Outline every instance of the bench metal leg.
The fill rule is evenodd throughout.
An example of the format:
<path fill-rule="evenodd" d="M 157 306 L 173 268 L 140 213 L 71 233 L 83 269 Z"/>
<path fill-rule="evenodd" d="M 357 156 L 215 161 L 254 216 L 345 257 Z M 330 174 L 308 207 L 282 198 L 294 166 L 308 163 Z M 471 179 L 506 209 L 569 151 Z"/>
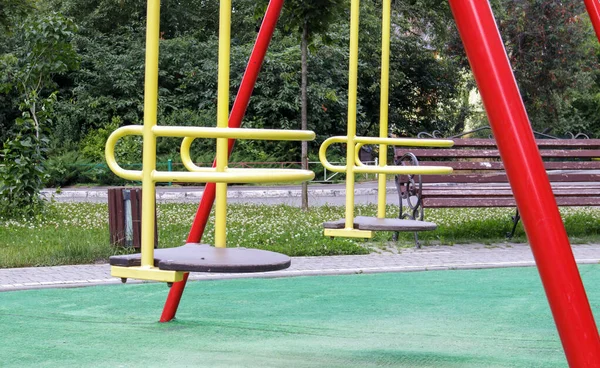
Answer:
<path fill-rule="evenodd" d="M 419 241 L 418 236 L 418 232 L 414 232 L 415 246 L 417 249 L 421 249 L 421 243 Z"/>
<path fill-rule="evenodd" d="M 424 216 L 421 198 L 422 188 L 422 181 L 420 175 L 395 175 L 395 182 L 399 199 L 399 213 L 398 218 L 422 221 Z M 394 160 L 394 165 L 420 166 L 417 158 L 414 154 L 407 152 L 401 157 Z M 420 244 L 418 241 L 418 236 L 415 231 L 415 246 L 420 249 Z M 398 232 L 394 232 L 392 239 L 397 242 L 399 236 Z M 404 206 L 406 206 L 406 213 L 404 210 Z"/>
<path fill-rule="evenodd" d="M 508 239 L 512 239 L 516 230 L 516 228 L 520 220 L 520 217 L 519 210 L 517 209 L 514 217 L 513 215 L 512 218 L 513 224 L 512 231 L 506 234 L 506 236 Z"/>

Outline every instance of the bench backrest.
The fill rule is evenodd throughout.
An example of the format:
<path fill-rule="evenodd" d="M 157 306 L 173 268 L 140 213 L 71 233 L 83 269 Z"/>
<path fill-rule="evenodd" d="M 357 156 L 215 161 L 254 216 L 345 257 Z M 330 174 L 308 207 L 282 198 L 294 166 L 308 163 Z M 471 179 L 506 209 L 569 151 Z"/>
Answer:
<path fill-rule="evenodd" d="M 413 153 L 419 161 L 419 165 L 427 166 L 440 165 L 452 167 L 456 172 L 451 175 L 422 175 L 423 182 L 438 183 L 493 183 L 508 182 L 502 161 L 494 139 L 474 139 L 454 139 L 455 145 L 451 148 L 422 148 L 400 147 L 394 148 L 394 157 L 397 162 L 407 152 Z M 600 181 L 600 139 L 536 139 L 537 144 L 550 180 L 554 182 L 579 182 Z"/>

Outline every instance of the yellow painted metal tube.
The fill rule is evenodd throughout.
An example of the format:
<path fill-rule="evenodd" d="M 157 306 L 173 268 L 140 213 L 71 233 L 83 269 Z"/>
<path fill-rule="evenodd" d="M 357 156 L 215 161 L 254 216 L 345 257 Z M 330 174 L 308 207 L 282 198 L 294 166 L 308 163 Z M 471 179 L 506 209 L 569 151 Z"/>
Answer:
<path fill-rule="evenodd" d="M 391 0 L 382 0 L 382 40 L 381 63 L 380 103 L 380 138 L 387 138 L 388 134 L 388 115 L 389 93 L 390 36 L 391 20 Z M 385 218 L 386 196 L 386 173 L 380 173 L 378 179 L 378 201 L 377 218 Z M 379 166 L 387 166 L 387 145 L 382 142 L 379 146 Z"/>
<path fill-rule="evenodd" d="M 361 144 L 382 144 L 400 146 L 433 147 L 452 147 L 454 141 L 450 140 L 428 139 L 396 138 L 361 137 L 355 137 L 354 141 L 356 145 Z M 329 146 L 335 143 L 347 143 L 347 137 L 343 136 L 335 136 L 327 139 L 321 144 L 319 151 L 319 159 L 322 165 L 328 170 L 335 172 L 347 172 L 347 165 L 333 165 L 327 160 L 326 153 Z M 359 161 L 354 163 L 354 167 L 360 167 L 363 163 Z"/>
<path fill-rule="evenodd" d="M 153 130 L 157 137 L 175 137 L 206 138 L 246 139 L 259 140 L 313 140 L 315 137 L 315 133 L 311 131 L 293 130 L 263 129 L 236 128 L 204 127 L 165 126 L 156 126 Z"/>
<path fill-rule="evenodd" d="M 231 16 L 231 0 L 220 0 L 219 41 L 218 80 L 217 124 L 218 128 L 228 128 L 229 103 L 229 85 L 230 63 L 230 38 Z M 227 202 L 227 183 L 219 182 L 216 185 L 215 229 L 215 247 L 226 248 L 226 224 Z M 216 165 L 217 172 L 222 173 L 226 170 L 228 163 L 228 138 L 217 138 L 216 157 L 217 164 Z"/>
<path fill-rule="evenodd" d="M 354 162 L 355 166 L 364 166 L 364 164 L 360 159 L 360 149 L 365 145 L 362 143 L 357 143 L 355 146 L 355 157 Z"/>
<path fill-rule="evenodd" d="M 214 137 L 218 134 L 228 138 L 243 139 L 250 139 L 291 140 L 313 140 L 315 136 L 314 132 L 310 131 L 292 130 L 293 131 L 273 130 L 251 129 L 246 129 L 228 128 L 224 129 L 216 128 L 208 128 L 196 129 L 195 127 L 194 132 L 205 134 L 210 138 Z M 192 162 L 190 151 L 191 145 L 195 138 L 190 137 L 191 133 L 184 130 L 177 129 L 176 132 L 189 135 L 183 139 L 180 150 L 182 162 L 188 171 L 203 171 L 204 168 L 199 167 Z M 172 136 L 181 136 L 178 134 Z"/>
<path fill-rule="evenodd" d="M 394 165 L 380 166 L 365 166 L 360 167 L 356 167 L 354 171 L 357 173 L 388 174 L 395 175 L 399 174 L 410 175 L 424 175 L 445 174 L 449 174 L 453 172 L 453 169 L 451 167 L 439 166 L 398 166 Z"/>
<path fill-rule="evenodd" d="M 194 164 L 190 152 L 191 146 L 195 138 L 187 137 L 182 140 L 180 148 L 180 156 L 183 164 L 186 169 L 190 171 L 201 171 L 201 168 Z"/>
<path fill-rule="evenodd" d="M 179 172 L 155 171 L 152 178 L 157 182 L 168 182 L 172 181 L 193 183 L 194 182 L 238 183 L 259 183 L 280 182 L 301 181 L 312 180 L 314 177 L 314 173 L 308 170 L 286 169 L 236 169 L 228 168 L 223 171 L 218 171 L 214 168 L 202 168 L 203 172 Z"/>
<path fill-rule="evenodd" d="M 227 175 L 215 176 L 216 169 L 209 167 L 199 167 L 192 162 L 190 155 L 190 147 L 195 137 L 210 138 L 221 137 L 225 138 L 246 139 L 263 139 L 286 140 L 312 140 L 315 136 L 314 132 L 297 130 L 289 131 L 274 130 L 221 128 L 207 127 L 163 127 L 155 126 L 154 132 L 156 136 L 185 137 L 182 142 L 181 152 L 182 161 L 188 170 L 197 173 L 209 173 L 209 175 L 188 175 L 182 178 L 174 177 L 183 173 L 165 172 L 154 172 L 152 179 L 156 182 L 180 181 L 187 182 L 208 182 L 247 183 L 255 181 L 263 183 L 279 181 L 284 182 L 304 180 L 312 180 L 314 176 L 313 172 L 288 169 L 262 169 L 262 171 L 251 171 L 246 176 L 236 179 L 231 176 L 234 172 L 237 175 L 246 175 L 243 171 L 260 169 L 226 169 Z M 142 171 L 134 170 L 126 170 L 120 167 L 116 161 L 115 154 L 115 148 L 118 140 L 125 136 L 134 135 L 143 136 L 143 126 L 139 125 L 120 127 L 110 135 L 107 141 L 105 151 L 108 167 L 118 176 L 128 180 L 142 181 Z"/>
<path fill-rule="evenodd" d="M 354 141 L 357 143 L 370 144 L 382 144 L 400 146 L 430 147 L 434 147 L 445 148 L 451 147 L 455 144 L 452 140 L 436 139 L 429 139 L 407 138 L 391 138 L 369 137 L 356 137 Z"/>
<path fill-rule="evenodd" d="M 355 181 L 354 172 L 355 145 L 354 140 L 356 133 L 357 93 L 358 63 L 359 25 L 360 0 L 351 0 L 350 25 L 349 69 L 348 96 L 347 136 L 346 138 L 347 148 L 347 153 L 346 157 L 347 163 L 346 168 L 346 198 L 345 221 L 345 229 L 353 229 L 354 211 L 354 185 Z"/>
<path fill-rule="evenodd" d="M 160 0 L 148 0 L 147 9 L 146 52 L 145 68 L 143 148 L 142 193 L 142 197 L 141 252 L 141 267 L 154 267 L 155 202 L 155 184 L 151 175 L 156 168 L 156 138 L 152 130 L 157 122 L 158 82 L 159 40 L 160 18 Z"/>
<path fill-rule="evenodd" d="M 126 170 L 120 167 L 116 161 L 115 154 L 115 149 L 117 141 L 121 138 L 128 135 L 142 135 L 143 131 L 143 126 L 127 126 L 116 129 L 108 138 L 105 148 L 105 155 L 108 167 L 110 168 L 113 173 L 120 177 L 128 180 L 141 181 L 142 179 L 142 171 Z"/>

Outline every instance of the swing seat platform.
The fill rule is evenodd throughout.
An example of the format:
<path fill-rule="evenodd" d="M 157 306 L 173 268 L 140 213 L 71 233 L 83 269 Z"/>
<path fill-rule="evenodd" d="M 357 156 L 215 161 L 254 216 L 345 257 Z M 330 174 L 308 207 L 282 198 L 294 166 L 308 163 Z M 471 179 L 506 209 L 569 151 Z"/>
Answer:
<path fill-rule="evenodd" d="M 352 230 L 345 228 L 345 219 L 342 219 L 323 223 L 324 231 L 324 236 L 337 237 L 345 237 L 369 239 L 374 236 L 374 231 L 412 232 L 434 230 L 438 227 L 435 223 L 429 222 L 403 219 L 387 218 L 381 218 L 361 216 L 354 217 Z"/>
<path fill-rule="evenodd" d="M 265 250 L 242 248 L 219 248 L 206 244 L 188 243 L 179 247 L 158 249 L 154 249 L 154 267 L 166 271 L 191 272 L 234 273 L 248 273 L 274 271 L 287 268 L 292 264 L 289 256 Z M 141 263 L 141 254 L 136 254 L 112 256 L 108 260 L 111 266 L 120 267 L 139 267 Z"/>
<path fill-rule="evenodd" d="M 403 219 L 387 218 L 381 218 L 361 216 L 356 216 L 353 222 L 355 230 L 372 231 L 388 231 L 401 232 L 399 231 L 412 232 L 435 230 L 437 227 L 436 223 L 429 222 Z M 345 219 L 339 219 L 339 220 L 322 223 L 325 229 L 345 229 Z"/>

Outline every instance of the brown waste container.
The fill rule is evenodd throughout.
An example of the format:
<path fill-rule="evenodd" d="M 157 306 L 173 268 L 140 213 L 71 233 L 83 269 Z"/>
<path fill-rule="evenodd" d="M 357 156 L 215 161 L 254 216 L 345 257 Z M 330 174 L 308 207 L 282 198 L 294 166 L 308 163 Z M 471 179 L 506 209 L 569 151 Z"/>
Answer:
<path fill-rule="evenodd" d="M 119 187 L 117 188 L 108 188 L 109 227 L 110 241 L 111 245 L 141 249 L 141 225 L 142 203 L 142 192 L 141 188 L 125 188 Z M 156 211 L 155 214 L 155 237 L 154 246 L 157 247 L 158 236 L 156 222 Z"/>

